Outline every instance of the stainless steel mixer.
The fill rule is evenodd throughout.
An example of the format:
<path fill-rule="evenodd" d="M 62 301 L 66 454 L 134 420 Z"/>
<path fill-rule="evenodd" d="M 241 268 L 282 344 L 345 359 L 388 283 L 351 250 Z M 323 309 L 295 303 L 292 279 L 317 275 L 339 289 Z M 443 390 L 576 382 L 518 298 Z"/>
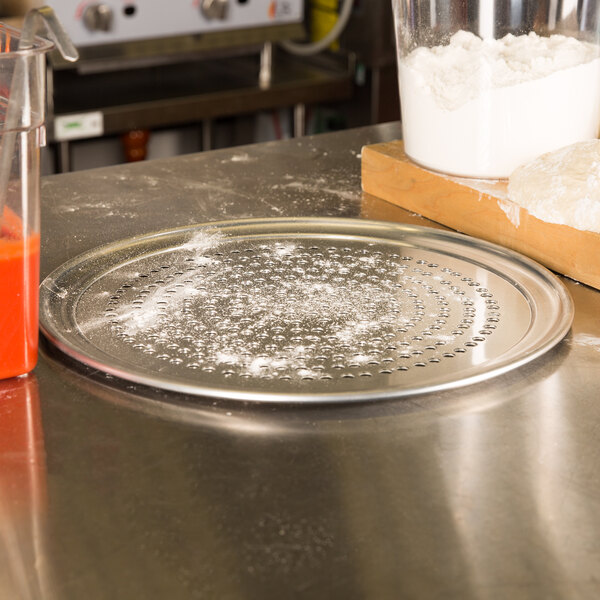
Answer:
<path fill-rule="evenodd" d="M 220 48 L 229 48 L 298 36 L 302 33 L 303 5 L 302 0 L 194 0 L 166 3 L 156 0 L 129 0 L 125 2 L 114 0 L 57 0 L 53 2 L 54 10 L 82 56 L 79 69 L 89 68 L 88 61 L 115 59 L 131 61 L 136 58 L 158 58 L 170 54 Z M 4 7 L 14 14 L 22 14 L 37 4 L 37 0 L 13 0 Z"/>

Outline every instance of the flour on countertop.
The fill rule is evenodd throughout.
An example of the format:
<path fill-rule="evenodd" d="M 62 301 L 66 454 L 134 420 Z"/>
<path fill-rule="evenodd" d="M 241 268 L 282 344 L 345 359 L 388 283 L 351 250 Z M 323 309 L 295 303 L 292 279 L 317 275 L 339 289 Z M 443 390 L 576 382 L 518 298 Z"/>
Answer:
<path fill-rule="evenodd" d="M 600 353 L 600 337 L 597 337 L 586 334 L 577 334 L 572 337 L 571 342 L 573 345 L 584 346 L 591 348 Z"/>
<path fill-rule="evenodd" d="M 239 154 L 235 154 L 230 157 L 229 161 L 234 162 L 243 162 L 245 163 L 252 162 L 256 159 L 254 159 L 247 153 L 241 153 Z"/>

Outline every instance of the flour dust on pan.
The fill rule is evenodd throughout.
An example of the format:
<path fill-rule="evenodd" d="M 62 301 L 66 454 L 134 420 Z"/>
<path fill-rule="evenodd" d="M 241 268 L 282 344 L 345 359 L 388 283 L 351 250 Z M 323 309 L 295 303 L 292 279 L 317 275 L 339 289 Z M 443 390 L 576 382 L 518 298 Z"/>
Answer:
<path fill-rule="evenodd" d="M 61 266 L 41 286 L 41 324 L 43 333 L 64 352 L 87 365 L 130 381 L 195 395 L 265 402 L 341 402 L 386 399 L 440 390 L 481 381 L 533 360 L 559 342 L 572 324 L 572 302 L 563 285 L 550 272 L 514 252 L 461 235 L 427 228 L 353 219 L 314 219 L 235 220 L 173 230 L 125 240 L 90 252 Z"/>

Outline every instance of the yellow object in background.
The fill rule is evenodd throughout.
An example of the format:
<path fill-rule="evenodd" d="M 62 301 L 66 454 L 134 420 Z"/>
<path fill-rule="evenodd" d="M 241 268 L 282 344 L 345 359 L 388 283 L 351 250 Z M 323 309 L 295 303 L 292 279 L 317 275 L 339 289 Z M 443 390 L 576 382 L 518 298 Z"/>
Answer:
<path fill-rule="evenodd" d="M 310 21 L 311 41 L 316 42 L 323 38 L 334 27 L 339 15 L 339 0 L 313 0 L 310 4 Z M 330 49 L 334 51 L 339 50 L 339 43 L 337 40 L 331 44 Z"/>

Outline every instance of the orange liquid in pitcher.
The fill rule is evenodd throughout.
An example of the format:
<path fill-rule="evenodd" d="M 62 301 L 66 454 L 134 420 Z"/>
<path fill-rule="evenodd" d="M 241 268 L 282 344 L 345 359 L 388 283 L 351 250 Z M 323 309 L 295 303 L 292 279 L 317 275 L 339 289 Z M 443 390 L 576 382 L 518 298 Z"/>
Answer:
<path fill-rule="evenodd" d="M 5 207 L 0 230 L 0 379 L 20 375 L 31 371 L 37 362 L 38 340 L 38 300 L 40 240 L 38 233 L 24 237 L 21 219 L 9 209 Z"/>

